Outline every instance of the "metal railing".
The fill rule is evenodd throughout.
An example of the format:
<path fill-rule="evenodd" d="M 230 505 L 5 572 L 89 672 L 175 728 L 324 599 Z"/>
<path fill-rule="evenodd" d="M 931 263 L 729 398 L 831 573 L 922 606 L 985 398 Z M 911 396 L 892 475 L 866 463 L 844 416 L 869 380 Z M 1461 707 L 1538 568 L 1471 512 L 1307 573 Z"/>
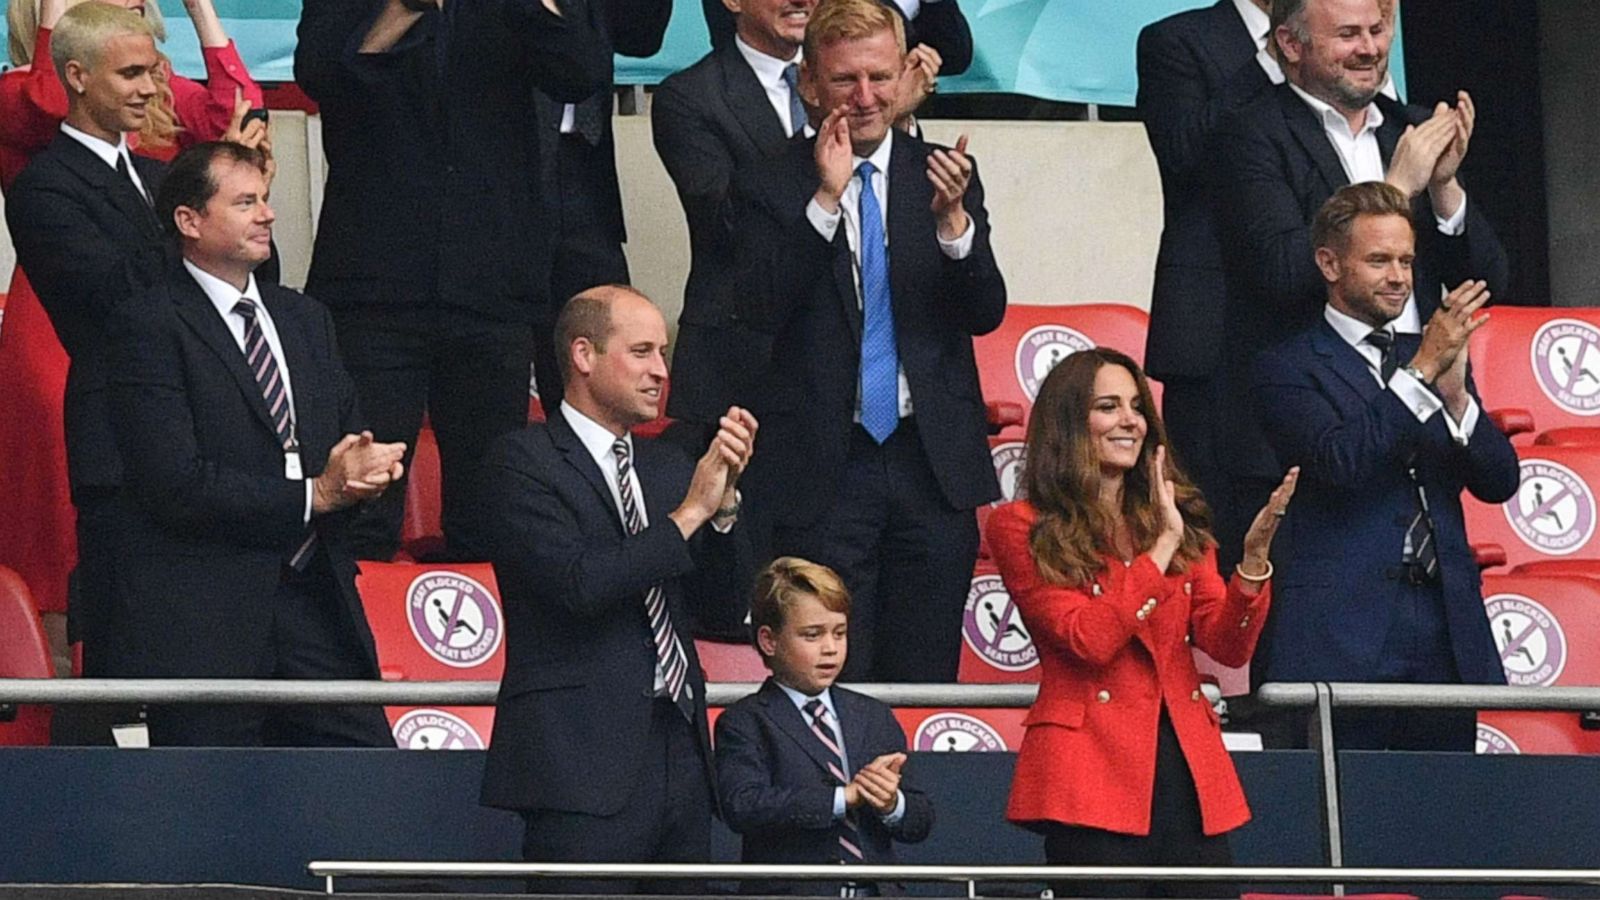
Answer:
<path fill-rule="evenodd" d="M 848 867 L 850 881 L 897 881 L 966 883 L 968 898 L 978 898 L 978 882 L 1143 881 L 1326 883 L 1330 882 L 1543 885 L 1566 884 L 1600 885 L 1600 869 L 1242 867 L 1016 866 L 854 865 Z M 840 865 L 541 863 L 471 863 L 348 861 L 312 861 L 307 872 L 324 880 L 326 894 L 335 894 L 338 878 L 533 879 L 552 877 L 597 879 L 774 880 L 841 881 Z"/>

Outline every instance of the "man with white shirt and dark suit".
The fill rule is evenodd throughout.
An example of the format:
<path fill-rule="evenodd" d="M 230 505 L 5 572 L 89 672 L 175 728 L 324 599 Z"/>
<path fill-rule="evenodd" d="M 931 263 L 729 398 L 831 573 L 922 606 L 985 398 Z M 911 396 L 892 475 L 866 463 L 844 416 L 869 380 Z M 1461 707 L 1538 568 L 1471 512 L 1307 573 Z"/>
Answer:
<path fill-rule="evenodd" d="M 709 862 L 710 819 L 715 806 L 704 679 L 692 638 L 697 626 L 726 627 L 743 619 L 753 571 L 735 484 L 750 459 L 758 425 L 747 411 L 730 407 L 698 463 L 672 443 L 638 438 L 630 430 L 657 417 L 666 375 L 666 324 L 655 304 L 629 287 L 604 285 L 569 299 L 555 326 L 563 349 L 564 397 L 543 422 L 497 440 L 485 460 L 479 507 L 480 528 L 505 599 L 507 656 L 481 794 L 483 804 L 518 811 L 525 821 L 523 857 L 531 862 Z M 539 879 L 538 890 L 559 893 L 629 893 L 635 885 L 625 882 Z"/>
<path fill-rule="evenodd" d="M 266 199 L 265 159 L 258 151 L 217 141 L 194 146 L 175 158 L 157 200 L 157 212 L 180 243 L 183 260 L 163 282 L 114 307 L 107 318 L 108 380 L 114 433 L 122 462 L 124 489 L 115 500 L 114 586 L 120 676 L 162 678 L 378 678 L 376 653 L 355 587 L 356 565 L 342 533 L 349 508 L 381 494 L 400 473 L 404 444 L 379 444 L 361 428 L 354 385 L 338 359 L 330 314 L 305 296 L 255 278 L 254 270 L 270 256 L 273 213 Z M 393 746 L 379 707 L 150 707 L 151 742 L 166 745 Z"/>
<path fill-rule="evenodd" d="M 778 158 L 739 172 L 736 190 L 739 289 L 752 299 L 754 325 L 773 337 L 773 356 L 751 398 L 768 436 L 750 476 L 749 495 L 773 516 L 773 551 L 818 561 L 841 573 L 854 599 L 846 680 L 954 681 L 959 660 L 960 618 L 977 550 L 976 507 L 998 497 L 971 339 L 998 326 L 1005 313 L 1006 289 L 992 250 L 981 182 L 961 138 L 954 150 L 930 145 L 892 127 L 905 50 L 899 17 L 874 0 L 826 0 L 807 25 L 801 84 L 810 106 L 826 113 L 815 139 L 793 141 Z"/>
<path fill-rule="evenodd" d="M 1376 0 L 1276 0 L 1270 19 L 1286 81 L 1227 118 L 1215 145 L 1222 183 L 1216 199 L 1226 264 L 1229 302 L 1224 349 L 1228 396 L 1247 397 L 1250 363 L 1257 352 L 1315 323 L 1326 290 L 1311 247 L 1311 224 L 1323 202 L 1345 184 L 1376 180 L 1394 184 L 1413 203 L 1416 240 L 1414 294 L 1394 322 L 1398 334 L 1417 334 L 1439 304 L 1443 291 L 1470 279 L 1486 280 L 1491 291 L 1503 292 L 1509 276 L 1505 252 L 1488 221 L 1470 200 L 1456 176 L 1471 139 L 1476 111 L 1466 93 L 1429 111 L 1406 107 L 1381 93 L 1388 78 L 1389 18 Z M 1282 472 L 1244 403 L 1224 405 L 1225 439 L 1220 448 L 1232 481 L 1232 508 L 1243 509 L 1265 497 Z M 1232 533 L 1223 521 L 1219 539 L 1226 545 Z"/>
<path fill-rule="evenodd" d="M 1430 314 L 1420 334 L 1395 327 L 1412 301 L 1414 208 L 1403 190 L 1379 181 L 1345 186 L 1324 206 L 1313 224 L 1314 262 L 1326 286 L 1320 322 L 1259 355 L 1251 384 L 1265 433 L 1285 465 L 1300 467 L 1299 487 L 1280 532 L 1291 537 L 1274 581 L 1275 608 L 1266 625 L 1274 651 L 1260 663 L 1266 680 L 1292 681 L 1504 684 L 1500 655 L 1485 614 L 1479 574 L 1463 525 L 1461 494 L 1465 489 L 1480 501 L 1497 505 L 1515 494 L 1520 479 L 1517 458 L 1507 438 L 1483 417 L 1468 367 L 1467 340 L 1484 321 L 1489 292 L 1481 279 L 1460 283 Z M 1470 710 L 1394 710 L 1339 710 L 1333 734 L 1341 749 L 1473 750 L 1476 714 Z"/>
<path fill-rule="evenodd" d="M 750 384 L 770 355 L 771 338 L 749 327 L 750 309 L 734 280 L 735 253 L 730 191 L 736 170 L 779 156 L 792 138 L 805 132 L 809 117 L 798 86 L 802 43 L 815 0 L 733 0 L 737 33 L 731 42 L 663 81 L 654 95 L 651 118 L 656 149 L 674 182 L 688 222 L 691 262 L 673 358 L 672 387 L 666 410 L 673 418 L 709 426 L 734 402 L 747 402 Z"/>
<path fill-rule="evenodd" d="M 79 559 L 70 600 L 71 631 L 83 645 L 85 675 L 103 676 L 115 672 L 106 600 L 111 592 L 109 510 L 123 478 L 112 433 L 106 396 L 105 319 L 114 307 L 163 276 L 170 252 L 151 204 L 166 167 L 162 163 L 130 153 L 126 135 L 140 131 L 157 90 L 154 77 L 161 60 L 147 21 L 132 11 L 91 2 L 66 11 L 52 34 L 52 60 L 68 95 L 68 112 L 59 134 L 20 174 L 6 197 L 7 220 L 20 265 L 25 269 L 71 362 L 66 385 L 65 420 L 69 478 L 77 519 Z"/>
<path fill-rule="evenodd" d="M 1214 143 L 1219 124 L 1228 112 L 1249 103 L 1283 78 L 1275 60 L 1263 52 L 1268 40 L 1270 0 L 1222 0 L 1209 7 L 1181 12 L 1144 27 L 1137 43 L 1138 109 L 1157 162 L 1162 184 L 1164 222 L 1156 266 L 1145 355 L 1149 373 L 1164 383 L 1164 419 L 1175 450 L 1217 514 L 1226 495 L 1226 481 L 1215 446 L 1219 423 L 1214 411 L 1223 399 L 1217 372 L 1223 351 L 1226 292 L 1221 248 L 1212 203 L 1217 173 Z M 1219 548 L 1219 563 L 1226 572 L 1237 559 L 1238 547 Z"/>
<path fill-rule="evenodd" d="M 936 69 L 950 75 L 961 75 L 970 67 L 974 54 L 974 45 L 969 25 L 956 0 L 881 0 L 901 17 L 908 47 L 913 48 L 924 45 L 938 55 L 941 63 Z M 720 50 L 729 45 L 736 34 L 739 10 L 725 0 L 701 0 L 708 31 L 713 50 Z"/>

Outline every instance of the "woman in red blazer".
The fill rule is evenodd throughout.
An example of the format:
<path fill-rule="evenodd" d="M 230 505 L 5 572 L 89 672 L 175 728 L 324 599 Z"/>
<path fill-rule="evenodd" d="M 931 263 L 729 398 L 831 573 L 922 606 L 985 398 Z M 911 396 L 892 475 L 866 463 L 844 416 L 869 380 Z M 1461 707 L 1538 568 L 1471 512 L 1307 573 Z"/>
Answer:
<path fill-rule="evenodd" d="M 1297 472 L 1292 469 L 1248 531 L 1243 560 L 1227 586 L 1218 573 L 1206 506 L 1184 474 L 1166 459 L 1167 440 L 1143 374 L 1133 359 L 1113 350 L 1098 348 L 1074 353 L 1055 368 L 1042 384 L 1028 428 L 1022 489 L 1026 498 L 1000 508 L 988 519 L 987 532 L 1002 577 L 1039 649 L 1043 673 L 1039 696 L 1028 714 L 1008 806 L 1007 819 L 1044 833 L 1046 861 L 1055 865 L 1230 865 L 1225 833 L 1249 820 L 1249 809 L 1221 737 L 1217 715 L 1201 691 L 1191 649 L 1197 646 L 1225 665 L 1244 665 L 1252 653 L 1270 601 L 1268 548 L 1294 488 Z M 1057 885 L 1057 895 L 1130 896 L 1217 896 L 1218 884 L 1077 883 Z"/>
<path fill-rule="evenodd" d="M 76 562 L 75 515 L 69 496 L 64 441 L 63 407 L 68 358 L 22 270 L 17 269 L 11 283 L 0 334 L 0 395 L 6 398 L 6 412 L 0 419 L 0 495 L 6 498 L 8 514 L 0 518 L 0 564 L 16 570 L 30 588 L 42 613 L 65 613 L 69 574 Z M 129 136 L 130 148 L 143 155 L 167 161 L 186 145 L 222 137 L 245 137 L 249 127 L 235 121 L 236 104 L 260 108 L 264 97 L 229 39 L 210 0 L 184 0 L 201 46 L 208 78 L 204 85 L 164 70 L 163 91 L 152 105 L 145 130 Z M 68 110 L 67 94 L 51 62 L 51 34 L 63 11 L 83 0 L 9 0 L 7 14 L 12 69 L 0 76 L 0 191 L 6 190 L 30 160 L 54 139 Z M 145 14 L 160 37 L 165 32 L 155 0 L 104 0 Z"/>

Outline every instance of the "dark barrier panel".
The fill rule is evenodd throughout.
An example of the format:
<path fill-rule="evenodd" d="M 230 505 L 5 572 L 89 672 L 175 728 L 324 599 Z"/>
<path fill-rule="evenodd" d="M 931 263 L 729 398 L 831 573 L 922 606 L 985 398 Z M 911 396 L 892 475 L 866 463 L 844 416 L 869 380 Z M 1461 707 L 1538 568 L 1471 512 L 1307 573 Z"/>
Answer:
<path fill-rule="evenodd" d="M 1600 859 L 1600 758 L 1584 756 L 1487 755 L 1345 751 L 1339 757 L 1346 866 L 1589 867 Z M 1509 886 L 1479 890 L 1412 887 L 1407 891 L 1433 897 L 1526 895 L 1598 897 L 1600 888 L 1531 887 L 1519 890 Z"/>
<path fill-rule="evenodd" d="M 320 886 L 304 872 L 310 859 L 512 860 L 520 843 L 520 820 L 514 815 L 477 806 L 483 754 L 466 751 L 430 753 L 381 750 L 126 750 L 53 748 L 0 750 L 0 882 L 86 883 L 103 882 L 189 883 L 220 882 L 314 889 Z M 1041 864 L 1040 839 L 1002 821 L 1015 756 L 1003 753 L 914 753 L 906 773 L 935 798 L 938 824 L 928 842 L 905 850 L 907 863 Z M 1317 759 L 1304 751 L 1236 755 L 1257 819 L 1235 836 L 1239 864 L 1324 865 Z M 724 862 L 737 860 L 737 840 L 719 826 L 715 854 Z"/>

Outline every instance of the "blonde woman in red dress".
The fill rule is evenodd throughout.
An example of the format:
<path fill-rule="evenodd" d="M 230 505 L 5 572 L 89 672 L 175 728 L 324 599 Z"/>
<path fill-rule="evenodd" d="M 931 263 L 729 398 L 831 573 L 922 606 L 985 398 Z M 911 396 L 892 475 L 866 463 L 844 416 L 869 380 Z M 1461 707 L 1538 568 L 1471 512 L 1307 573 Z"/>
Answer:
<path fill-rule="evenodd" d="M 68 358 L 20 267 L 12 277 L 0 332 L 0 474 L 0 497 L 4 498 L 5 514 L 0 516 L 0 563 L 19 572 L 48 621 L 66 610 L 68 577 L 76 563 L 75 517 L 69 494 L 64 439 L 63 404 Z M 190 144 L 227 136 L 258 143 L 264 138 L 265 123 L 240 121 L 245 111 L 263 106 L 263 96 L 224 30 L 210 0 L 184 0 L 200 42 L 207 71 L 205 85 L 166 71 L 143 131 L 129 135 L 130 146 L 141 155 L 166 160 Z M 160 37 L 165 32 L 157 4 L 143 0 L 10 0 L 7 11 L 10 57 L 15 68 L 0 75 L 0 190 L 7 190 L 28 162 L 54 139 L 67 112 L 67 96 L 50 60 L 52 28 L 65 10 L 81 2 L 107 2 L 145 14 Z M 59 641 L 59 632 L 52 626 L 53 642 Z"/>
<path fill-rule="evenodd" d="M 1198 492 L 1167 455 L 1168 442 L 1144 375 L 1132 359 L 1114 350 L 1098 348 L 1072 354 L 1047 375 L 1033 409 L 1027 435 L 1021 499 L 998 509 L 987 521 L 987 535 L 1002 577 L 1039 649 L 1043 677 L 1038 697 L 1027 716 L 1008 807 L 1007 819 L 1044 834 L 1046 860 L 1053 865 L 1230 865 L 1225 834 L 1250 819 L 1245 797 L 1221 737 L 1217 714 L 1203 694 L 1191 650 L 1202 649 L 1227 666 L 1248 663 L 1270 603 L 1268 548 L 1296 485 L 1297 471 L 1289 472 L 1247 534 L 1243 561 L 1227 583 L 1218 572 L 1208 512 Z M 1219 884 L 1081 883 L 1057 884 L 1057 896 L 1219 896 Z"/>

